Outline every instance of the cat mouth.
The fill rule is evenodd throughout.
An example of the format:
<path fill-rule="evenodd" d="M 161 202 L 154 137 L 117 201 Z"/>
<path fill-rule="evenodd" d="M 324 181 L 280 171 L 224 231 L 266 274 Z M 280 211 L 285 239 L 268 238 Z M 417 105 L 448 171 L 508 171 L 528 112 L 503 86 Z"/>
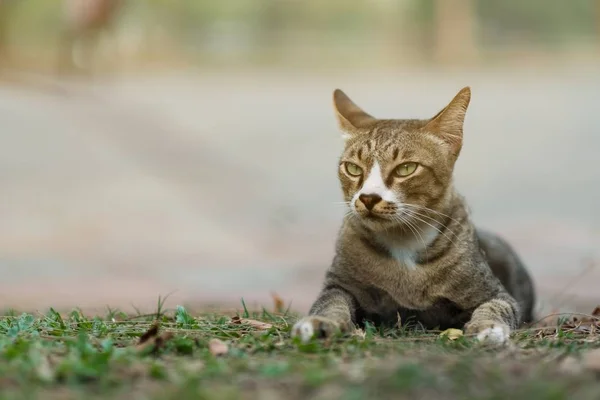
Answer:
<path fill-rule="evenodd" d="M 368 212 L 362 216 L 364 219 L 372 221 L 389 221 L 389 217 L 388 219 L 386 216 L 374 213 L 370 211 Z"/>

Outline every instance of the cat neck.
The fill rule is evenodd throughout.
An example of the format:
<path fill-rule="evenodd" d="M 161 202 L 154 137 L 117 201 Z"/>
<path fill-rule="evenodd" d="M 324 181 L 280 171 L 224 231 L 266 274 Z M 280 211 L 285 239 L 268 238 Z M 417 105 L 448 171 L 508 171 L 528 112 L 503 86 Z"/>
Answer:
<path fill-rule="evenodd" d="M 348 221 L 356 233 L 375 248 L 386 253 L 407 265 L 415 264 L 421 259 L 421 255 L 427 254 L 427 249 L 435 243 L 440 236 L 446 235 L 444 228 L 454 220 L 453 215 L 457 209 L 464 209 L 464 203 L 461 196 L 451 187 L 432 211 L 427 213 L 428 217 L 421 215 L 416 221 L 411 221 L 411 225 L 401 224 L 391 226 L 386 229 L 374 230 L 354 219 Z"/>

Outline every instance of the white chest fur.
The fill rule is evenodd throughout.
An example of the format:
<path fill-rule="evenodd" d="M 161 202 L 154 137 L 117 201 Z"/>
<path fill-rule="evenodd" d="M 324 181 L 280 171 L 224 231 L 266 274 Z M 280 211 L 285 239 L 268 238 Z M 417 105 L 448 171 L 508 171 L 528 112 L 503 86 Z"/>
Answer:
<path fill-rule="evenodd" d="M 418 252 L 426 251 L 427 247 L 436 239 L 438 232 L 431 228 L 431 229 L 422 231 L 409 238 L 405 238 L 399 239 L 389 235 L 382 235 L 378 237 L 378 240 L 389 252 L 398 265 L 413 271 L 417 266 L 416 260 Z"/>

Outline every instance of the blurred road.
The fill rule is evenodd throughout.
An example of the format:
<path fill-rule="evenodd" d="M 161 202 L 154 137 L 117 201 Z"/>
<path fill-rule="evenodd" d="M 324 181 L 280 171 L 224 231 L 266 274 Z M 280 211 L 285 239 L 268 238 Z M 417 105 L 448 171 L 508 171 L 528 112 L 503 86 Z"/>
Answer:
<path fill-rule="evenodd" d="M 340 197 L 335 168 L 342 143 L 335 126 L 330 99 L 333 88 L 340 87 L 369 112 L 379 117 L 428 117 L 436 114 L 465 84 L 472 87 L 473 97 L 466 124 L 465 144 L 457 169 L 457 185 L 469 200 L 476 222 L 503 235 L 518 249 L 531 270 L 544 299 L 586 311 L 597 302 L 600 267 L 592 269 L 568 287 L 584 268 L 600 256 L 600 168 L 596 167 L 600 145 L 599 107 L 600 75 L 590 69 L 556 71 L 442 73 L 435 71 L 412 73 L 354 72 L 333 71 L 316 76 L 291 73 L 201 74 L 190 73 L 103 80 L 89 86 L 73 82 L 63 83 L 61 91 L 49 86 L 2 85 L 0 89 L 0 307 L 38 308 L 57 307 L 101 308 L 105 305 L 152 310 L 158 296 L 175 291 L 168 304 L 238 304 L 242 296 L 249 303 L 270 304 L 270 291 L 276 291 L 297 310 L 305 311 L 320 288 L 320 282 L 332 255 L 334 241 L 343 210 L 334 204 Z"/>

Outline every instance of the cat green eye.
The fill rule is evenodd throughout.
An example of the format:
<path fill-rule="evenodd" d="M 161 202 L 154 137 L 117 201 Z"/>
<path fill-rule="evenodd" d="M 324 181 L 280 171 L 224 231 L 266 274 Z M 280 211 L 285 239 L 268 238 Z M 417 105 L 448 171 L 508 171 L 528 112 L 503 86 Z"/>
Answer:
<path fill-rule="evenodd" d="M 405 177 L 410 175 L 415 172 L 418 166 L 418 164 L 414 162 L 408 162 L 398 166 L 395 170 L 395 174 L 400 177 Z"/>
<path fill-rule="evenodd" d="M 346 162 L 345 164 L 345 168 L 348 174 L 352 176 L 358 176 L 362 175 L 363 171 L 362 168 L 355 164 L 354 163 Z"/>

